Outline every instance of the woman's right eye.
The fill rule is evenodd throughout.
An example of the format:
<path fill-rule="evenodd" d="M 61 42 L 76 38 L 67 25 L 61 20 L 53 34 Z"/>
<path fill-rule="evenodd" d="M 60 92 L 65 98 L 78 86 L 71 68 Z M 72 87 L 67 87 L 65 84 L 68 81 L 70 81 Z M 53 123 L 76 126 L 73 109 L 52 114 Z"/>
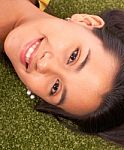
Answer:
<path fill-rule="evenodd" d="M 54 95 L 58 90 L 60 85 L 58 78 L 57 80 L 51 89 L 50 94 L 50 95 Z"/>

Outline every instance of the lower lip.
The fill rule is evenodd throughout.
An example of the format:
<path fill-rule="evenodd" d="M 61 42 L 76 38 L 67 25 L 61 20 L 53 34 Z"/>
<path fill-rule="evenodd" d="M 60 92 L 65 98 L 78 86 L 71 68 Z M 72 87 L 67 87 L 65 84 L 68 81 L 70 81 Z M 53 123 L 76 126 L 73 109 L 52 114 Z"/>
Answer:
<path fill-rule="evenodd" d="M 37 42 L 41 40 L 42 39 L 36 39 L 34 40 L 33 40 L 28 43 L 23 47 L 21 51 L 20 58 L 21 61 L 25 66 L 26 62 L 25 58 L 27 51 L 28 51 L 31 46 L 32 48 L 32 44 L 33 45 Z"/>

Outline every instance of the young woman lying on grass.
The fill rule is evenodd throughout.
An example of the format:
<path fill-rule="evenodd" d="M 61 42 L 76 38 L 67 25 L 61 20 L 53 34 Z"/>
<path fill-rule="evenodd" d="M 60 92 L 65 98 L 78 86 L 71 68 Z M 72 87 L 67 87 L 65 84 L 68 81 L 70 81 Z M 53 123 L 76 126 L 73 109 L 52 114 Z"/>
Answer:
<path fill-rule="evenodd" d="M 36 106 L 36 110 L 43 112 L 52 114 L 58 118 L 65 118 L 70 120 L 79 127 L 80 132 L 84 132 L 101 136 L 124 146 L 124 11 L 115 10 L 109 11 L 100 16 L 85 14 L 75 14 L 70 18 L 64 20 L 50 15 L 42 11 L 34 5 L 36 1 L 22 0 L 14 0 L 10 2 L 10 0 L 1 0 L 2 5 L 0 5 L 0 39 L 4 47 L 4 51 L 12 63 L 14 68 L 22 82 L 24 83 L 27 88 L 42 99 Z"/>

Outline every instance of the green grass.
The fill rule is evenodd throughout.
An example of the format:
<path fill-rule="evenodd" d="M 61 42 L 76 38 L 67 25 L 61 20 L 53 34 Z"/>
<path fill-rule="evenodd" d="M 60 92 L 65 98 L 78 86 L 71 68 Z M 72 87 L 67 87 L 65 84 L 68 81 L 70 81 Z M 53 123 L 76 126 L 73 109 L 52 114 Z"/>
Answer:
<path fill-rule="evenodd" d="M 85 135 L 80 135 L 73 132 L 66 128 L 55 119 L 51 116 L 41 113 L 36 112 L 32 109 L 35 102 L 34 100 L 30 100 L 26 94 L 26 90 L 25 87 L 18 78 L 15 73 L 9 61 L 4 58 L 2 58 L 0 62 L 0 150 L 123 150 L 123 148 L 118 146 L 114 144 L 103 140 L 103 139 L 96 137 Z M 83 0 L 52 0 L 49 5 L 46 11 L 52 14 L 62 18 L 68 17 L 75 13 L 93 13 L 95 14 L 105 9 L 115 8 L 119 8 L 124 9 L 124 0 Z"/>

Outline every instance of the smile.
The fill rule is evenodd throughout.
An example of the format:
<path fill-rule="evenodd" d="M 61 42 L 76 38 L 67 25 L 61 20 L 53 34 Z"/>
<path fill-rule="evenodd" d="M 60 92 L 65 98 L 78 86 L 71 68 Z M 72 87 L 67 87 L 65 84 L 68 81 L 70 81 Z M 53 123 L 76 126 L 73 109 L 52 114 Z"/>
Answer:
<path fill-rule="evenodd" d="M 27 51 L 25 57 L 26 64 L 27 62 L 29 64 L 32 53 L 33 54 L 37 47 L 40 43 L 40 41 L 38 41 L 32 45 Z"/>
<path fill-rule="evenodd" d="M 29 64 L 31 62 L 32 58 L 32 57 L 36 51 L 37 51 L 40 44 L 43 38 L 41 39 L 37 39 L 30 42 L 25 45 L 21 51 L 21 53 L 20 57 L 21 61 L 25 66 Z"/>

